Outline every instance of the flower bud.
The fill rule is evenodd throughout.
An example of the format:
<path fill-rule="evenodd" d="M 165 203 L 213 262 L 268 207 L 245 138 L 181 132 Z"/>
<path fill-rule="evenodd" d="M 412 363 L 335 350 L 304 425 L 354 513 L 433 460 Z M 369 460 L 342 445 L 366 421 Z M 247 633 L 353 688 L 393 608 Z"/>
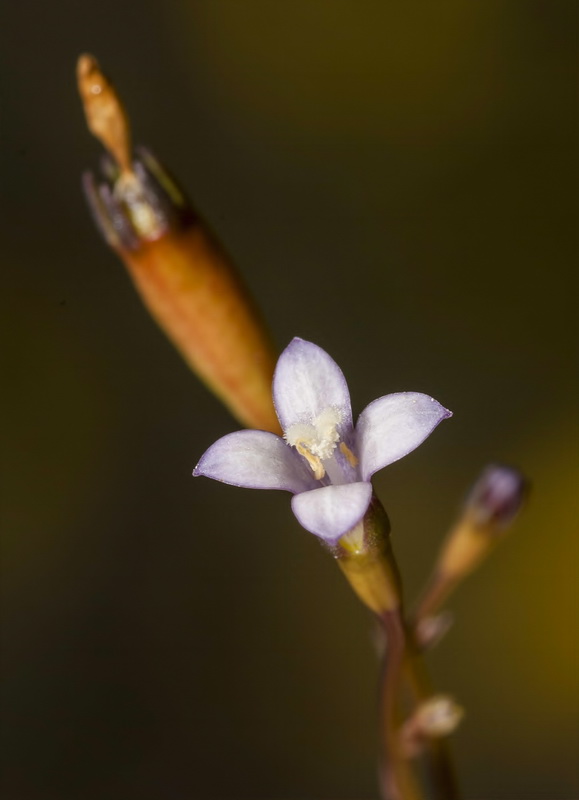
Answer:
<path fill-rule="evenodd" d="M 461 514 L 456 524 L 447 536 L 437 560 L 432 576 L 414 615 L 414 634 L 417 645 L 421 646 L 422 634 L 420 628 L 423 622 L 433 617 L 452 592 L 492 551 L 521 508 L 527 493 L 527 481 L 519 471 L 511 467 L 490 464 L 483 471 L 469 493 Z"/>
<path fill-rule="evenodd" d="M 488 554 L 502 534 L 513 520 L 523 504 L 527 483 L 522 474 L 513 468 L 495 465 L 490 465 L 484 470 L 467 497 L 463 513 L 453 531 L 449 534 L 438 563 L 438 572 L 460 579 L 472 571 Z"/>
<path fill-rule="evenodd" d="M 523 504 L 527 492 L 528 484 L 522 474 L 514 468 L 502 465 L 493 464 L 485 468 L 471 490 L 466 502 L 466 508 L 473 518 L 477 525 L 495 527 L 500 530 L 505 528 L 511 523 Z"/>

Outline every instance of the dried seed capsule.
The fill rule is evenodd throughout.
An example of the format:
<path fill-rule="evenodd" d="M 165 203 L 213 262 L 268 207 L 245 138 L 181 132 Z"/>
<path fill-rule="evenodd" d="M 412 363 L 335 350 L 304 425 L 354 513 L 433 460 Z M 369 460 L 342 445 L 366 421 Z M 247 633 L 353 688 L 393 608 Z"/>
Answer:
<path fill-rule="evenodd" d="M 245 426 L 280 432 L 271 397 L 271 386 L 275 362 L 275 352 L 262 320 L 239 275 L 224 251 L 198 214 L 193 210 L 177 183 L 146 148 L 137 149 L 137 157 L 133 158 L 128 116 L 114 88 L 92 56 L 83 55 L 78 62 L 78 84 L 89 128 L 108 150 L 104 162 L 105 181 L 98 184 L 92 175 L 84 175 L 84 188 L 94 219 L 107 244 L 115 250 L 125 265 L 148 310 L 191 367 Z"/>

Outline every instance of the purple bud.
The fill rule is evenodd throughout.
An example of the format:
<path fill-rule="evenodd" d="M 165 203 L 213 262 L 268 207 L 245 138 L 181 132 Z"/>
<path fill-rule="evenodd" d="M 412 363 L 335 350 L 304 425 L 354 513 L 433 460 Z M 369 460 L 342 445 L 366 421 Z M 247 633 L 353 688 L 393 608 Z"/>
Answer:
<path fill-rule="evenodd" d="M 466 502 L 467 509 L 473 513 L 477 524 L 482 525 L 495 525 L 500 528 L 507 527 L 519 511 L 525 499 L 528 489 L 528 482 L 519 470 L 505 465 L 492 464 L 485 468 L 471 490 Z"/>

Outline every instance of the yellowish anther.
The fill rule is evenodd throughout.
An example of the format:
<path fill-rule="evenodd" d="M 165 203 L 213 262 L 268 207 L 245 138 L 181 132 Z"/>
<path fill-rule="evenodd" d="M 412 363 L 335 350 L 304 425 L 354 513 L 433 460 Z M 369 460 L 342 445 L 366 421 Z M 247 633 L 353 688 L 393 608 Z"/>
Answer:
<path fill-rule="evenodd" d="M 359 460 L 344 442 L 340 442 L 339 448 L 342 453 L 346 458 L 352 467 L 357 467 Z"/>
<path fill-rule="evenodd" d="M 340 439 L 338 427 L 342 419 L 342 413 L 338 408 L 328 407 L 314 418 L 306 422 L 297 422 L 290 426 L 284 433 L 284 437 L 288 444 L 294 447 L 308 462 L 315 476 L 319 480 L 325 476 L 326 472 L 322 462 L 326 459 L 330 459 Z"/>
<path fill-rule="evenodd" d="M 105 148 L 115 159 L 123 175 L 133 175 L 130 125 L 127 113 L 114 87 L 101 70 L 97 60 L 92 55 L 84 54 L 79 57 L 77 64 L 77 77 L 78 87 L 85 113 L 88 128 L 95 137 L 99 139 Z"/>
<path fill-rule="evenodd" d="M 302 443 L 298 442 L 295 445 L 297 451 L 306 459 L 314 474 L 314 476 L 317 480 L 321 480 L 325 475 L 325 469 L 319 456 L 313 455 Z"/>

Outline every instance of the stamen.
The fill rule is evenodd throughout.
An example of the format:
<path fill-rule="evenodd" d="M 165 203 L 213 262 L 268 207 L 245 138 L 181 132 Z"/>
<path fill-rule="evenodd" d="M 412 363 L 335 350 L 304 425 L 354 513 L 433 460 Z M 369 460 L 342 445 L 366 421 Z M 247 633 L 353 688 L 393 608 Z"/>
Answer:
<path fill-rule="evenodd" d="M 343 441 L 339 444 L 339 448 L 342 453 L 346 458 L 352 467 L 356 467 L 360 461 Z"/>
<path fill-rule="evenodd" d="M 309 465 L 314 473 L 314 477 L 318 480 L 321 480 L 325 475 L 325 469 L 319 457 L 311 453 L 301 442 L 297 442 L 295 445 L 297 451 L 307 460 Z"/>
<path fill-rule="evenodd" d="M 338 427 L 343 417 L 342 413 L 339 409 L 332 407 L 327 407 L 316 417 L 309 422 L 298 422 L 288 428 L 283 435 L 289 446 L 294 446 L 297 450 L 307 461 L 317 479 L 320 480 L 327 474 L 322 462 L 331 458 L 340 439 Z"/>

